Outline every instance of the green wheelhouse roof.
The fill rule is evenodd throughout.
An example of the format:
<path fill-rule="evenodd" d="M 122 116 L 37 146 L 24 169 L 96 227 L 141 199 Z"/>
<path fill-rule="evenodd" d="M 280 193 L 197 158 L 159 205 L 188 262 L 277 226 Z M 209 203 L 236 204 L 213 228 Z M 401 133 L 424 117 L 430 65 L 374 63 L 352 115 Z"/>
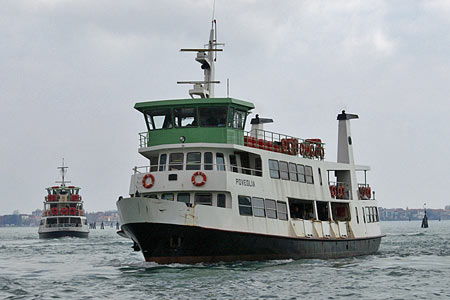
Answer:
<path fill-rule="evenodd" d="M 234 105 L 246 108 L 248 110 L 254 109 L 255 107 L 253 103 L 237 99 L 231 98 L 197 98 L 193 99 L 183 99 L 163 100 L 159 100 L 143 102 L 139 102 L 135 104 L 134 108 L 141 112 L 143 112 L 148 109 L 155 108 L 163 108 L 178 107 L 182 107 L 186 105 L 192 106 L 193 105 L 206 105 L 204 106 L 223 104 L 234 104 Z"/>

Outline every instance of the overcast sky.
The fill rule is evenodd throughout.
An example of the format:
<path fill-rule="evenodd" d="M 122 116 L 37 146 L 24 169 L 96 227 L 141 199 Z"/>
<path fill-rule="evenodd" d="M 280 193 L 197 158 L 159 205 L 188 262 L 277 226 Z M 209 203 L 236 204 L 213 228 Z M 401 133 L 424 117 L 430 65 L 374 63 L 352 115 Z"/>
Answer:
<path fill-rule="evenodd" d="M 230 96 L 255 103 L 255 112 L 275 120 L 265 129 L 305 138 L 320 137 L 326 142 L 326 159 L 335 160 L 337 144 L 337 114 L 343 109 L 361 117 L 351 123 L 356 163 L 373 167 L 367 179 L 375 191 L 380 207 L 423 207 L 442 208 L 450 203 L 448 188 L 449 178 L 450 102 L 450 1 L 381 1 L 217 0 L 215 16 L 218 23 L 218 40 L 227 44 L 224 52 L 218 55 L 216 77 L 224 83 L 230 78 Z M 176 80 L 202 80 L 202 73 L 192 53 L 179 53 L 181 47 L 200 47 L 207 41 L 212 15 L 212 0 L 147 1 L 67 0 L 2 0 L 0 8 L 0 193 L 0 215 L 18 210 L 25 214 L 42 207 L 45 189 L 60 177 L 56 168 L 64 157 L 69 168 L 68 179 L 81 188 L 87 211 L 114 209 L 118 195 L 127 195 L 133 167 L 147 164 L 138 153 L 138 133 L 145 130 L 144 118 L 133 107 L 134 103 L 147 100 L 187 98 L 189 86 L 177 86 Z M 226 96 L 226 83 L 216 87 L 216 96 Z"/>

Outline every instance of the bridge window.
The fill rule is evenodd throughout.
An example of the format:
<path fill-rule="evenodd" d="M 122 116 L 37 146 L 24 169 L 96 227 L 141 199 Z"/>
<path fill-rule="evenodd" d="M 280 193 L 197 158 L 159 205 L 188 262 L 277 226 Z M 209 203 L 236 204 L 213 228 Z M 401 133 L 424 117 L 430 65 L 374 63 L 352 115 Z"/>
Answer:
<path fill-rule="evenodd" d="M 199 110 L 200 127 L 224 127 L 226 126 L 227 114 L 227 108 L 225 107 L 200 107 Z"/>
<path fill-rule="evenodd" d="M 201 160 L 201 153 L 199 152 L 189 152 L 191 153 L 187 153 L 186 168 L 186 170 L 200 170 Z"/>
<path fill-rule="evenodd" d="M 157 109 L 153 110 L 147 111 L 145 113 L 147 125 L 150 130 L 159 129 L 165 129 L 172 128 L 172 114 L 170 109 Z"/>
<path fill-rule="evenodd" d="M 183 153 L 171 153 L 169 157 L 169 171 L 178 170 L 183 170 L 183 161 L 184 157 Z"/>
<path fill-rule="evenodd" d="M 251 199 L 249 196 L 243 196 L 239 195 L 238 198 L 239 207 L 239 211 L 240 215 L 252 216 L 252 212 Z"/>
<path fill-rule="evenodd" d="M 252 199 L 252 203 L 253 215 L 259 217 L 265 217 L 265 212 L 264 199 L 262 198 L 253 197 Z"/>
<path fill-rule="evenodd" d="M 165 193 L 161 195 L 161 199 L 166 200 L 173 201 L 174 199 L 174 194 L 172 193 Z"/>
<path fill-rule="evenodd" d="M 228 127 L 238 129 L 244 129 L 245 122 L 246 116 L 246 112 L 234 109 L 235 108 L 230 107 L 228 115 Z"/>
<path fill-rule="evenodd" d="M 237 164 L 236 155 L 229 155 L 230 162 L 231 168 L 232 171 L 237 173 L 238 171 Z"/>
<path fill-rule="evenodd" d="M 197 127 L 198 123 L 197 119 L 197 115 L 196 108 L 192 107 L 194 108 L 178 108 L 174 109 L 175 125 L 175 127 Z"/>
<path fill-rule="evenodd" d="M 269 160 L 269 169 L 270 177 L 275 179 L 279 179 L 280 177 L 279 169 L 279 165 L 277 160 Z"/>

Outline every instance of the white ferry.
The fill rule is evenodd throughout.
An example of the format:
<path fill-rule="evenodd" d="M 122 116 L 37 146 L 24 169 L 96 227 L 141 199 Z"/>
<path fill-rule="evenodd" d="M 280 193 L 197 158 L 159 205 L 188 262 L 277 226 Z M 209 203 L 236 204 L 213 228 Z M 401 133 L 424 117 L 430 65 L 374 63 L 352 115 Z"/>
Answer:
<path fill-rule="evenodd" d="M 140 154 L 150 160 L 148 166 L 134 168 L 128 198 L 119 197 L 117 204 L 122 224 L 119 234 L 133 240 L 135 250 L 141 250 L 146 261 L 161 263 L 190 263 L 247 260 L 318 258 L 334 258 L 373 254 L 378 250 L 382 236 L 375 193 L 367 180 L 368 166 L 355 165 L 353 154 L 353 142 L 350 130 L 350 121 L 359 117 L 344 111 L 338 115 L 338 145 L 337 162 L 325 161 L 325 144 L 319 139 L 305 139 L 264 130 L 264 125 L 273 121 L 258 116 L 252 117 L 250 131 L 245 130 L 247 117 L 255 107 L 252 103 L 232 98 L 214 98 L 214 65 L 220 44 L 215 40 L 215 20 L 213 22 L 208 45 L 199 49 L 180 49 L 196 52 L 196 60 L 204 71 L 204 81 L 178 82 L 193 84 L 193 89 L 189 90 L 191 99 L 153 101 L 137 103 L 134 107 L 143 114 L 147 130 L 140 134 Z"/>
<path fill-rule="evenodd" d="M 81 195 L 79 193 L 80 187 L 72 186 L 66 186 L 66 183 L 70 183 L 70 181 L 65 181 L 65 174 L 67 167 L 65 167 L 63 162 L 63 166 L 59 167 L 62 175 L 62 181 L 57 181 L 60 185 L 48 187 L 44 202 L 44 208 L 38 231 L 40 239 L 41 238 L 78 237 L 84 238 L 88 237 L 89 232 Z"/>

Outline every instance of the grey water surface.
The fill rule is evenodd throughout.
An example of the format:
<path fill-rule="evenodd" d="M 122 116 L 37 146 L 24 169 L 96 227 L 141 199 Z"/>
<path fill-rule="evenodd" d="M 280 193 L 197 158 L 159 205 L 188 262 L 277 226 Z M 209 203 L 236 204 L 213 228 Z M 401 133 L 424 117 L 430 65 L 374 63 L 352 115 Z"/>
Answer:
<path fill-rule="evenodd" d="M 383 240 L 379 252 L 375 255 L 344 259 L 322 260 L 293 260 L 186 265 L 162 265 L 144 262 L 140 252 L 133 252 L 129 241 L 118 236 L 113 228 L 91 230 L 89 239 L 68 238 L 45 240 L 38 240 L 37 228 L 0 228 L 0 299 L 450 299 L 450 221 L 430 221 L 428 229 L 420 229 L 420 221 L 406 222 L 382 222 L 382 231 L 387 235 Z"/>

